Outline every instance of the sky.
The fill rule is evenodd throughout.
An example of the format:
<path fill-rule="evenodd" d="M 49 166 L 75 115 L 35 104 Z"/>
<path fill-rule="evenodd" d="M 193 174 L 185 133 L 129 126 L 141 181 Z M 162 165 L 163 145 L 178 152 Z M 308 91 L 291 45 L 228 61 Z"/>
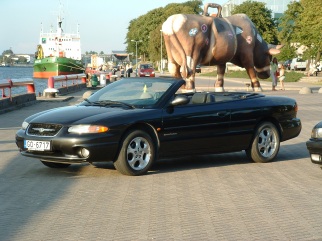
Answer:
<path fill-rule="evenodd" d="M 43 32 L 49 32 L 51 24 L 56 29 L 60 3 L 62 4 L 64 10 L 62 27 L 65 33 L 76 33 L 78 23 L 81 40 L 81 49 L 82 53 L 93 51 L 110 54 L 112 50 L 117 51 L 126 50 L 125 40 L 128 26 L 130 21 L 139 17 L 156 8 L 163 7 L 170 3 L 182 3 L 189 0 L 0 0 L 1 17 L 0 26 L 0 54 L 4 51 L 10 49 L 16 54 L 34 54 L 36 47 L 39 42 L 41 23 L 43 27 Z M 225 3 L 229 0 L 216 0 L 215 2 L 219 4 Z M 210 0 L 204 0 L 203 3 L 214 2 Z"/>

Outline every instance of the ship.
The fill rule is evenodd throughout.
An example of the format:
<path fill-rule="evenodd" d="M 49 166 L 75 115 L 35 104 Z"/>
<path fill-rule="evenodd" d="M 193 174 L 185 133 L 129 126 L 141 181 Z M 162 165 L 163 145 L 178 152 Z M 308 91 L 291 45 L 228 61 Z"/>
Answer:
<path fill-rule="evenodd" d="M 75 74 L 84 73 L 85 68 L 81 60 L 81 49 L 79 29 L 77 27 L 77 33 L 64 33 L 62 26 L 62 18 L 59 13 L 57 20 L 57 31 L 55 32 L 51 30 L 49 33 L 44 33 L 41 27 L 39 44 L 37 46 L 37 50 L 35 54 L 35 61 L 33 67 L 33 78 L 48 78 L 54 76 Z"/>

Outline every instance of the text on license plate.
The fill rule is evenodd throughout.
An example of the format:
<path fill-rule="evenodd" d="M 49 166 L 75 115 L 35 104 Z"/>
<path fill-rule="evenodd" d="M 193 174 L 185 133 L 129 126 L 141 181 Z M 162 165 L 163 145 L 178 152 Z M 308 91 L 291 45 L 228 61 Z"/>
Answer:
<path fill-rule="evenodd" d="M 29 150 L 44 151 L 49 150 L 51 149 L 50 145 L 50 141 L 38 141 L 28 140 L 24 140 L 24 147 Z"/>

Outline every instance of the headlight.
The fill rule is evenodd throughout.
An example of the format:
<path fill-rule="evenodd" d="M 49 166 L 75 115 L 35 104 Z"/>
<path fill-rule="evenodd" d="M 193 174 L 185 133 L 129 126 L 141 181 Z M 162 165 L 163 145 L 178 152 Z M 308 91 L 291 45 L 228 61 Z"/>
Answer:
<path fill-rule="evenodd" d="M 73 133 L 81 134 L 88 133 L 103 133 L 108 131 L 108 127 L 97 125 L 76 125 L 68 128 L 68 132 Z"/>
<path fill-rule="evenodd" d="M 27 128 L 29 124 L 28 122 L 24 121 L 22 124 L 22 128 L 23 130 L 27 129 Z"/>
<path fill-rule="evenodd" d="M 315 128 L 312 130 L 311 137 L 314 138 L 322 138 L 322 128 Z"/>

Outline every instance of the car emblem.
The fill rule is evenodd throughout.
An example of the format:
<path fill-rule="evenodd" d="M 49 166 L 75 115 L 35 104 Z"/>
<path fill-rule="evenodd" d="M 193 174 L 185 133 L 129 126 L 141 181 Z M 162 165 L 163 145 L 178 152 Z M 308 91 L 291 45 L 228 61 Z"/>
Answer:
<path fill-rule="evenodd" d="M 32 128 L 32 129 L 37 131 L 41 133 L 46 132 L 44 131 L 49 132 L 55 131 L 55 129 L 51 129 L 39 128 Z"/>

